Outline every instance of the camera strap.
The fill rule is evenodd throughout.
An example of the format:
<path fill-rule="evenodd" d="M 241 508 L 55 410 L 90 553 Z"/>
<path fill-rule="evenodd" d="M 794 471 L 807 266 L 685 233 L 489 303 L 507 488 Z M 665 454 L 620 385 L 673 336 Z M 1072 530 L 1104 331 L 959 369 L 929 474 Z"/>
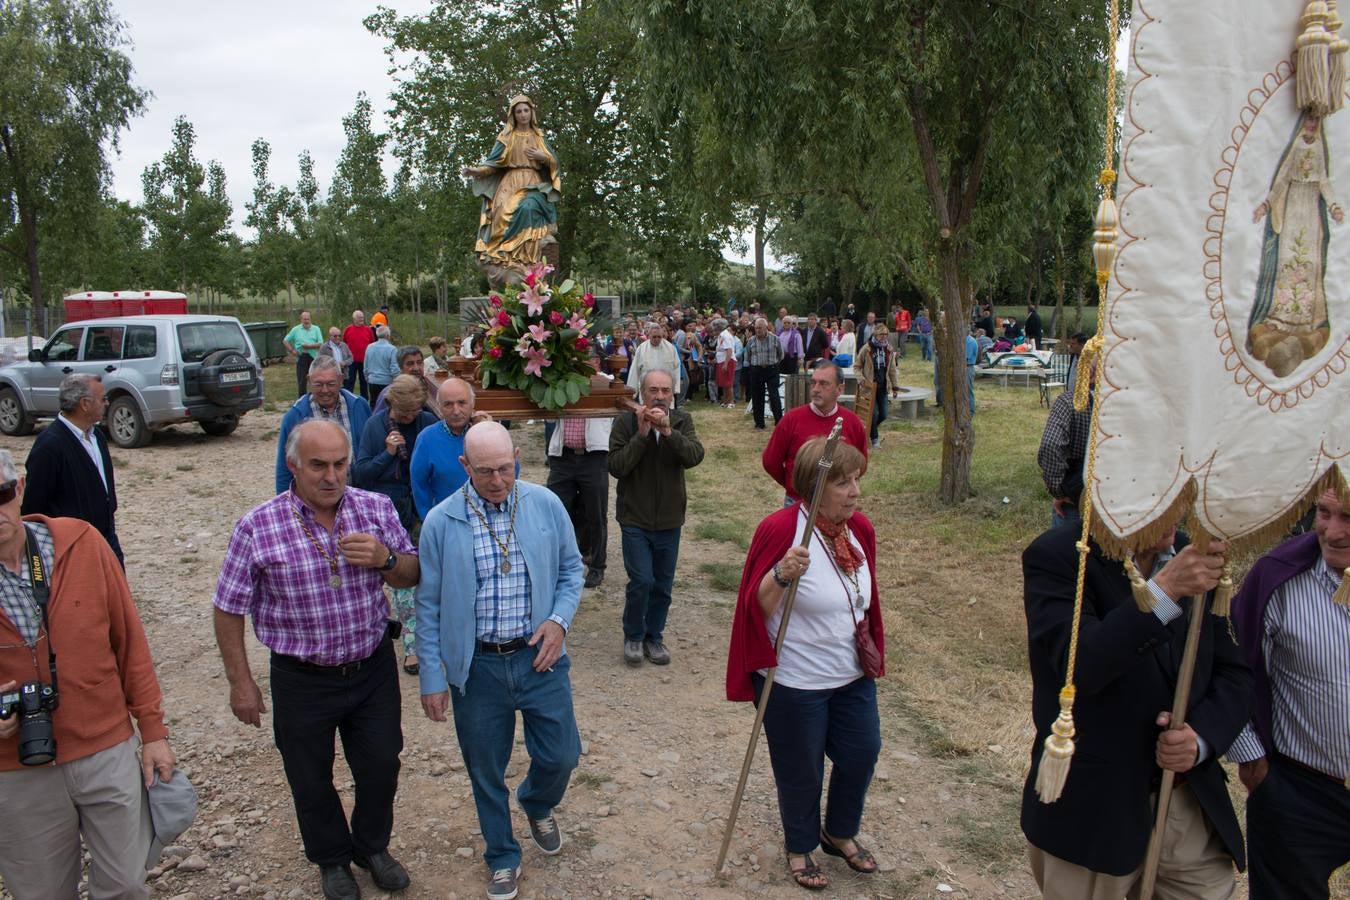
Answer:
<path fill-rule="evenodd" d="M 30 572 L 30 581 L 34 597 L 41 614 L 43 630 L 47 633 L 50 678 L 53 690 L 57 689 L 57 672 L 56 661 L 48 615 L 48 605 L 50 596 L 49 575 L 43 562 L 39 546 L 33 529 L 25 524 L 25 529 Z"/>

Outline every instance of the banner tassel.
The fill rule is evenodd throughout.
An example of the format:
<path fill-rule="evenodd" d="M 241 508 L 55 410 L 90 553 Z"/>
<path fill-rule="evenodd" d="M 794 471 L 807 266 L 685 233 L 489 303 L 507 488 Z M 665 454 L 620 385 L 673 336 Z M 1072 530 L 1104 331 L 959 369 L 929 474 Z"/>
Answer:
<path fill-rule="evenodd" d="M 1035 786 L 1040 802 L 1049 804 L 1057 801 L 1063 793 L 1075 748 L 1073 740 L 1075 732 L 1072 710 L 1076 690 L 1072 684 L 1063 687 L 1059 695 L 1060 711 L 1051 728 L 1051 733 L 1045 741 Z"/>
<path fill-rule="evenodd" d="M 1231 565 L 1225 561 L 1220 579 L 1214 590 L 1211 611 L 1215 616 L 1227 618 L 1230 614 L 1231 608 L 1231 603 L 1234 593 L 1234 584 L 1231 571 Z"/>
<path fill-rule="evenodd" d="M 1333 598 L 1334 602 L 1343 606 L 1350 607 L 1350 568 L 1346 568 L 1342 572 L 1340 585 L 1334 593 Z"/>
<path fill-rule="evenodd" d="M 1325 30 L 1329 15 L 1325 0 L 1309 0 L 1301 19 L 1304 30 L 1296 40 L 1296 104 L 1300 109 L 1304 109 L 1320 117 L 1327 113 L 1330 103 L 1329 47 L 1334 38 Z"/>
<path fill-rule="evenodd" d="M 1343 23 L 1338 14 L 1336 0 L 1328 0 L 1328 20 L 1326 28 L 1333 41 L 1329 46 L 1329 57 L 1328 62 L 1329 80 L 1328 114 L 1333 113 L 1343 108 L 1346 76 L 1346 54 L 1350 49 L 1350 43 L 1339 36 Z"/>
<path fill-rule="evenodd" d="M 1132 553 L 1125 557 L 1123 564 L 1125 571 L 1130 583 L 1131 591 L 1140 612 L 1145 613 L 1155 612 L 1156 600 L 1146 581 L 1138 568 Z"/>

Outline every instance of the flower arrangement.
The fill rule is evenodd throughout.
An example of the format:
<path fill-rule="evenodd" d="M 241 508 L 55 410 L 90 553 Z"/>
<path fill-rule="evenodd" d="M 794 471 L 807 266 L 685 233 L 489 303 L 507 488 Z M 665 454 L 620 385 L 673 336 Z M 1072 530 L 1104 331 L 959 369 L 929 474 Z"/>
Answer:
<path fill-rule="evenodd" d="M 553 268 L 542 261 L 528 271 L 523 286 L 509 285 L 500 293 L 492 292 L 483 311 L 484 351 L 478 372 L 482 388 L 501 387 L 522 390 L 539 408 L 559 410 L 590 393 L 590 378 L 596 372 L 591 360 L 591 337 L 597 326 L 594 295 L 582 292 L 570 278 L 554 290 L 545 279 Z"/>

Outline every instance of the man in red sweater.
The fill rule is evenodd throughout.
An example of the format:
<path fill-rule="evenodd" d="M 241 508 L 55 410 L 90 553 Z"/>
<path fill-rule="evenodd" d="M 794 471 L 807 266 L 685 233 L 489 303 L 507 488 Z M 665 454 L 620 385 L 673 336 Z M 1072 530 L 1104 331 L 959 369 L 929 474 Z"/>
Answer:
<path fill-rule="evenodd" d="M 898 306 L 894 315 L 894 329 L 898 339 L 897 349 L 901 357 L 905 357 L 908 335 L 912 326 L 912 316 L 904 306 Z"/>
<path fill-rule="evenodd" d="M 0 450 L 0 695 L 24 694 L 29 700 L 0 721 L 0 817 L 0 880 L 17 899 L 77 897 L 82 865 L 81 836 L 91 852 L 89 894 L 97 897 L 147 898 L 146 867 L 153 833 L 144 791 L 155 775 L 168 782 L 176 762 L 167 740 L 161 694 L 149 648 L 120 563 L 100 533 L 81 519 L 20 515 L 24 487 L 8 451 Z M 55 686 L 56 696 L 42 696 Z"/>
<path fill-rule="evenodd" d="M 811 372 L 810 403 L 789 411 L 775 427 L 762 455 L 762 465 L 770 476 L 785 488 L 785 506 L 797 500 L 790 481 L 790 475 L 799 448 L 813 437 L 828 435 L 837 417 L 843 417 L 842 439 L 859 449 L 866 462 L 868 451 L 868 436 L 866 428 L 856 414 L 837 404 L 845 386 L 840 366 L 830 361 L 819 361 Z"/>
<path fill-rule="evenodd" d="M 343 333 L 343 341 L 347 344 L 352 356 L 352 361 L 348 368 L 344 387 L 350 392 L 363 397 L 373 405 L 374 401 L 364 374 L 364 362 L 366 350 L 376 339 L 375 329 L 366 324 L 363 310 L 357 309 L 352 312 L 352 324 L 346 327 Z M 359 380 L 359 392 L 356 388 Z"/>

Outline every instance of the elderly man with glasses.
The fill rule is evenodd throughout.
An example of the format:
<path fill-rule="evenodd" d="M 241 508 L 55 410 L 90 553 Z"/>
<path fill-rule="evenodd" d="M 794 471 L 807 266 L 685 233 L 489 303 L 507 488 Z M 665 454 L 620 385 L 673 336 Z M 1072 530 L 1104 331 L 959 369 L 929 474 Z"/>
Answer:
<path fill-rule="evenodd" d="M 315 419 L 331 421 L 346 430 L 353 447 L 359 446 L 362 430 L 371 416 L 370 406 L 365 399 L 342 387 L 343 379 L 338 362 L 331 356 L 320 356 L 312 363 L 307 376 L 308 393 L 300 398 L 283 417 L 279 433 L 275 467 L 275 491 L 278 495 L 289 489 L 292 482 L 292 474 L 286 463 L 285 450 L 291 432 L 304 421 Z"/>
<path fill-rule="evenodd" d="M 529 772 L 516 791 L 516 800 L 526 816 L 534 843 L 546 855 L 560 852 L 563 835 L 553 816 L 581 753 L 564 640 L 577 608 L 583 581 L 583 567 L 567 512 L 554 492 L 516 478 L 518 455 L 508 431 L 497 422 L 483 422 L 468 429 L 461 460 L 470 480 L 426 516 L 420 542 L 422 572 L 417 595 L 418 651 L 427 664 L 420 669 L 422 709 L 431 720 L 442 723 L 452 706 L 456 734 L 471 783 L 490 873 L 488 898 L 515 898 L 521 869 L 521 849 L 513 834 L 505 771 L 512 754 L 517 710 L 523 715 L 526 748 L 530 758 Z"/>
<path fill-rule="evenodd" d="M 124 563 L 123 552 L 115 530 L 116 495 L 114 471 L 106 436 L 102 426 L 108 402 L 103 385 L 97 376 L 88 374 L 71 374 L 64 379 L 59 390 L 60 415 L 35 440 L 26 461 L 27 485 L 22 508 L 22 514 L 80 518 L 92 524 L 107 541 L 120 563 Z"/>

